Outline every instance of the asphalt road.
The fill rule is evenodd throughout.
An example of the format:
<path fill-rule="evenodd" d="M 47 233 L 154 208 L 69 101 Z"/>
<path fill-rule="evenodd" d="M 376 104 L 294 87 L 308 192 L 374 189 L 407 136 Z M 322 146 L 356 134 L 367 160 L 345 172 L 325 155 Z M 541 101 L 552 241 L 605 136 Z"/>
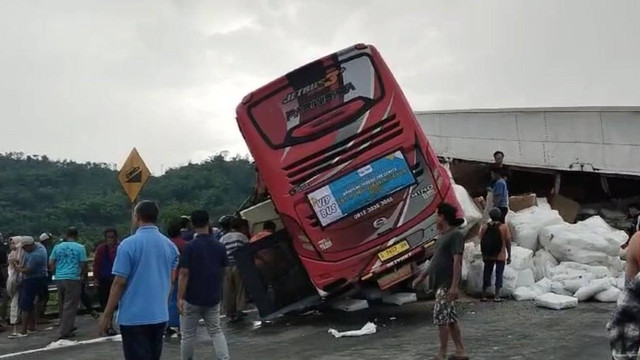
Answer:
<path fill-rule="evenodd" d="M 255 326 L 255 314 L 242 324 L 226 325 L 225 330 L 233 359 L 318 359 L 322 360 L 361 359 L 431 359 L 437 350 L 437 332 L 431 321 L 432 302 L 420 302 L 399 307 L 380 305 L 355 313 L 332 311 L 291 318 L 269 326 Z M 615 304 L 588 303 L 580 304 L 577 309 L 558 311 L 539 309 L 529 302 L 481 303 L 467 298 L 458 306 L 464 341 L 472 359 L 610 359 L 609 348 L 604 326 Z M 16 360 L 37 359 L 57 360 L 68 359 L 89 360 L 122 359 L 121 344 L 116 342 L 83 345 L 9 357 Z M 56 339 L 56 328 L 39 332 L 25 339 L 9 340 L 4 334 L 0 334 L 0 354 L 10 354 L 43 347 Z M 361 337 L 336 339 L 326 332 L 330 327 L 340 331 L 359 329 L 368 321 L 372 321 L 379 326 L 376 334 Z M 78 321 L 78 341 L 96 338 L 96 321 L 84 315 Z M 200 328 L 196 359 L 213 359 L 211 345 L 204 328 Z M 171 338 L 164 347 L 163 359 L 179 359 L 179 341 Z"/>

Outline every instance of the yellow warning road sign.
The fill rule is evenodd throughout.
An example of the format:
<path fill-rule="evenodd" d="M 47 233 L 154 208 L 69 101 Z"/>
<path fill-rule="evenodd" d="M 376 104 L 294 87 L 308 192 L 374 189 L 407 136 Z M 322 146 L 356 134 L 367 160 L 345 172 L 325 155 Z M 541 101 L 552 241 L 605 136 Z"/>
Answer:
<path fill-rule="evenodd" d="M 151 173 L 135 148 L 134 147 L 118 174 L 118 179 L 127 195 L 132 203 L 135 201 L 143 187 L 151 175 Z"/>

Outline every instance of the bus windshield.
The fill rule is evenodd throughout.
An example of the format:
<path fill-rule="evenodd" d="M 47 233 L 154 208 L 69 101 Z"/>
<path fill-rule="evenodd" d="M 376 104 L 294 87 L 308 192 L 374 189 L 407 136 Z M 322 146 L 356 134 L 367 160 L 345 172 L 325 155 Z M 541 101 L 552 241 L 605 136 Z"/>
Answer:
<path fill-rule="evenodd" d="M 248 109 L 250 118 L 265 140 L 273 148 L 281 148 L 313 140 L 349 123 L 368 110 L 384 96 L 382 84 L 369 55 L 360 54 L 341 61 L 326 63 L 316 62 L 292 72 L 286 76 L 287 84 L 259 99 Z"/>

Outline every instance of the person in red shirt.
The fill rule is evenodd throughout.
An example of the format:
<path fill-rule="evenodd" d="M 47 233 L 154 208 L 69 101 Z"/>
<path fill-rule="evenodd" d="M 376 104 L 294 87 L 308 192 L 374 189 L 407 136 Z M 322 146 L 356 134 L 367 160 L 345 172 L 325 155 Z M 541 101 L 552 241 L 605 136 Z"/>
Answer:
<path fill-rule="evenodd" d="M 256 233 L 251 237 L 250 242 L 251 243 L 253 243 L 259 240 L 272 234 L 276 231 L 276 225 L 274 222 L 270 221 L 266 221 L 263 225 L 263 230 L 260 231 Z"/>
<path fill-rule="evenodd" d="M 97 282 L 98 292 L 98 296 L 101 310 L 104 311 L 110 294 L 110 290 L 114 279 L 112 272 L 113 264 L 116 256 L 118 244 L 118 236 L 116 228 L 108 228 L 104 230 L 105 241 L 96 248 L 93 266 L 93 275 Z"/>

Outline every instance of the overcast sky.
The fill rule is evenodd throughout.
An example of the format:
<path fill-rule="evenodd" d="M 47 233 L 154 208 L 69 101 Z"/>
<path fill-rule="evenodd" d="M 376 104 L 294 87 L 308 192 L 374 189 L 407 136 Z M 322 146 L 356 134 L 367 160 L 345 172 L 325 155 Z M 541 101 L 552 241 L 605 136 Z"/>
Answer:
<path fill-rule="evenodd" d="M 222 150 L 244 154 L 248 153 L 235 122 L 235 107 L 245 94 L 292 69 L 354 43 L 364 42 L 376 45 L 394 72 L 415 110 L 547 106 L 640 105 L 640 1 L 514 1 L 425 1 L 365 1 L 221 0 L 193 1 L 91 0 L 61 1 L 0 0 L 0 152 L 19 151 L 81 161 L 121 163 L 135 145 L 153 171 L 198 161 Z"/>

